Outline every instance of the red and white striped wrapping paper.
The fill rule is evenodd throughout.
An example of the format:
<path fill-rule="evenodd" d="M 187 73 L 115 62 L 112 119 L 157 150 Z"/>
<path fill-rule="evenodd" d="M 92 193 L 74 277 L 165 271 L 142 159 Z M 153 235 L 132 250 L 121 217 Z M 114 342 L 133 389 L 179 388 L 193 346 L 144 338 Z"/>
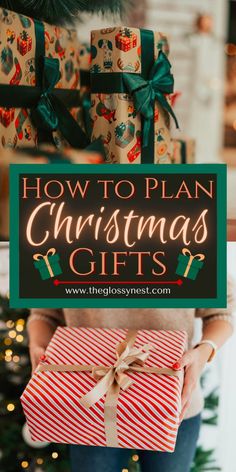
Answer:
<path fill-rule="evenodd" d="M 21 400 L 31 434 L 32 440 L 87 445 L 106 446 L 106 440 L 104 428 L 104 397 L 93 406 L 87 409 L 80 404 L 78 399 L 89 391 L 97 384 L 90 372 L 46 372 L 35 372 L 22 395 Z M 179 422 L 179 416 L 181 409 L 181 394 L 183 379 L 183 373 L 178 377 L 137 372 L 127 373 L 133 380 L 132 385 L 125 391 L 120 391 L 117 409 L 117 426 L 119 447 L 174 452 Z M 113 365 L 116 359 L 115 352 L 116 345 L 125 339 L 128 330 L 122 329 L 103 329 L 58 327 L 46 351 L 46 363 L 53 364 L 76 364 Z M 187 336 L 184 331 L 161 331 L 139 330 L 133 347 L 140 347 L 148 342 L 153 347 L 144 366 L 157 367 L 171 367 L 175 361 L 182 356 L 186 348 Z"/>

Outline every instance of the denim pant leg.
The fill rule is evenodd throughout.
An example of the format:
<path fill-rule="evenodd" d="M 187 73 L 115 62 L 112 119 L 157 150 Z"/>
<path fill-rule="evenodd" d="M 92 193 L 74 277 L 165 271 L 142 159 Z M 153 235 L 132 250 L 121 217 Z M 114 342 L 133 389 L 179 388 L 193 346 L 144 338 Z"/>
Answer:
<path fill-rule="evenodd" d="M 199 414 L 189 419 L 183 420 L 179 428 L 175 450 L 173 453 L 146 451 L 139 451 L 139 454 L 142 472 L 190 472 L 192 462 L 194 457 L 201 424 L 201 415 Z"/>
<path fill-rule="evenodd" d="M 72 445 L 70 448 L 71 468 L 71 472 L 120 472 L 124 469 L 128 469 L 128 464 L 131 453 L 130 449 L 113 448 L 101 447 L 83 446 Z"/>

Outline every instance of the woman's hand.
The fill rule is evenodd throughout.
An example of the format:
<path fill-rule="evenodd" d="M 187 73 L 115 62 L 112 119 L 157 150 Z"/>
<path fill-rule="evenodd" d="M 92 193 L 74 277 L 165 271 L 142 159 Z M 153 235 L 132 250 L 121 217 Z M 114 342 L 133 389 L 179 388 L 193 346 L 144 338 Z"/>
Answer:
<path fill-rule="evenodd" d="M 45 347 L 43 346 L 38 345 L 30 344 L 29 349 L 31 363 L 32 369 L 32 375 L 38 365 L 42 356 L 44 355 L 45 351 Z"/>
<path fill-rule="evenodd" d="M 39 319 L 35 319 L 30 322 L 28 326 L 29 344 L 29 349 L 30 357 L 32 368 L 32 374 L 39 363 L 40 359 L 44 354 L 47 346 L 55 330 L 47 321 Z"/>
<path fill-rule="evenodd" d="M 186 412 L 190 405 L 191 401 L 191 397 L 206 363 L 210 356 L 212 349 L 210 345 L 204 344 L 194 349 L 189 350 L 184 354 L 182 358 L 177 361 L 172 367 L 173 369 L 178 370 L 183 368 L 185 369 L 184 382 L 182 393 L 182 408 L 180 418 L 180 422 L 184 417 Z"/>

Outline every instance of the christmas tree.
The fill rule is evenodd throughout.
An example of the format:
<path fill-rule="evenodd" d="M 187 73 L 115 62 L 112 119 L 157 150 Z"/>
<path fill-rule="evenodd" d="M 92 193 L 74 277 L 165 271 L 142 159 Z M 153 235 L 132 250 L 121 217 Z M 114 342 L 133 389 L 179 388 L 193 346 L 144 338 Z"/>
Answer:
<path fill-rule="evenodd" d="M 69 472 L 70 469 L 69 464 L 67 447 L 63 445 L 44 444 L 31 441 L 20 402 L 20 397 L 31 375 L 31 367 L 28 352 L 28 343 L 26 329 L 26 319 L 28 315 L 27 310 L 20 310 L 10 309 L 8 303 L 8 299 L 1 296 L 0 299 L 0 375 L 1 379 L 0 406 L 1 421 L 0 444 L 0 472 L 16 472 L 25 470 L 32 472 Z"/>
<path fill-rule="evenodd" d="M 106 13 L 115 14 L 122 14 L 128 7 L 132 0 L 0 0 L 0 6 L 13 11 L 53 24 L 58 24 L 73 23 L 79 19 L 79 15 L 84 12 L 91 13 L 99 13 L 103 15 Z"/>

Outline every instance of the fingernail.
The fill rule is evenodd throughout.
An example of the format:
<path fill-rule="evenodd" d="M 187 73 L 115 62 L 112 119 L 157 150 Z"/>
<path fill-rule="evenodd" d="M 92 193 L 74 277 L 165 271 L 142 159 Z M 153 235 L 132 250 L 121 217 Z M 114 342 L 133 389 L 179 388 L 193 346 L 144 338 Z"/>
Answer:
<path fill-rule="evenodd" d="M 177 370 L 181 368 L 181 366 L 179 362 L 175 362 L 172 366 L 173 369 Z"/>
<path fill-rule="evenodd" d="M 45 361 L 46 359 L 46 355 L 41 355 L 40 358 L 41 361 Z"/>

